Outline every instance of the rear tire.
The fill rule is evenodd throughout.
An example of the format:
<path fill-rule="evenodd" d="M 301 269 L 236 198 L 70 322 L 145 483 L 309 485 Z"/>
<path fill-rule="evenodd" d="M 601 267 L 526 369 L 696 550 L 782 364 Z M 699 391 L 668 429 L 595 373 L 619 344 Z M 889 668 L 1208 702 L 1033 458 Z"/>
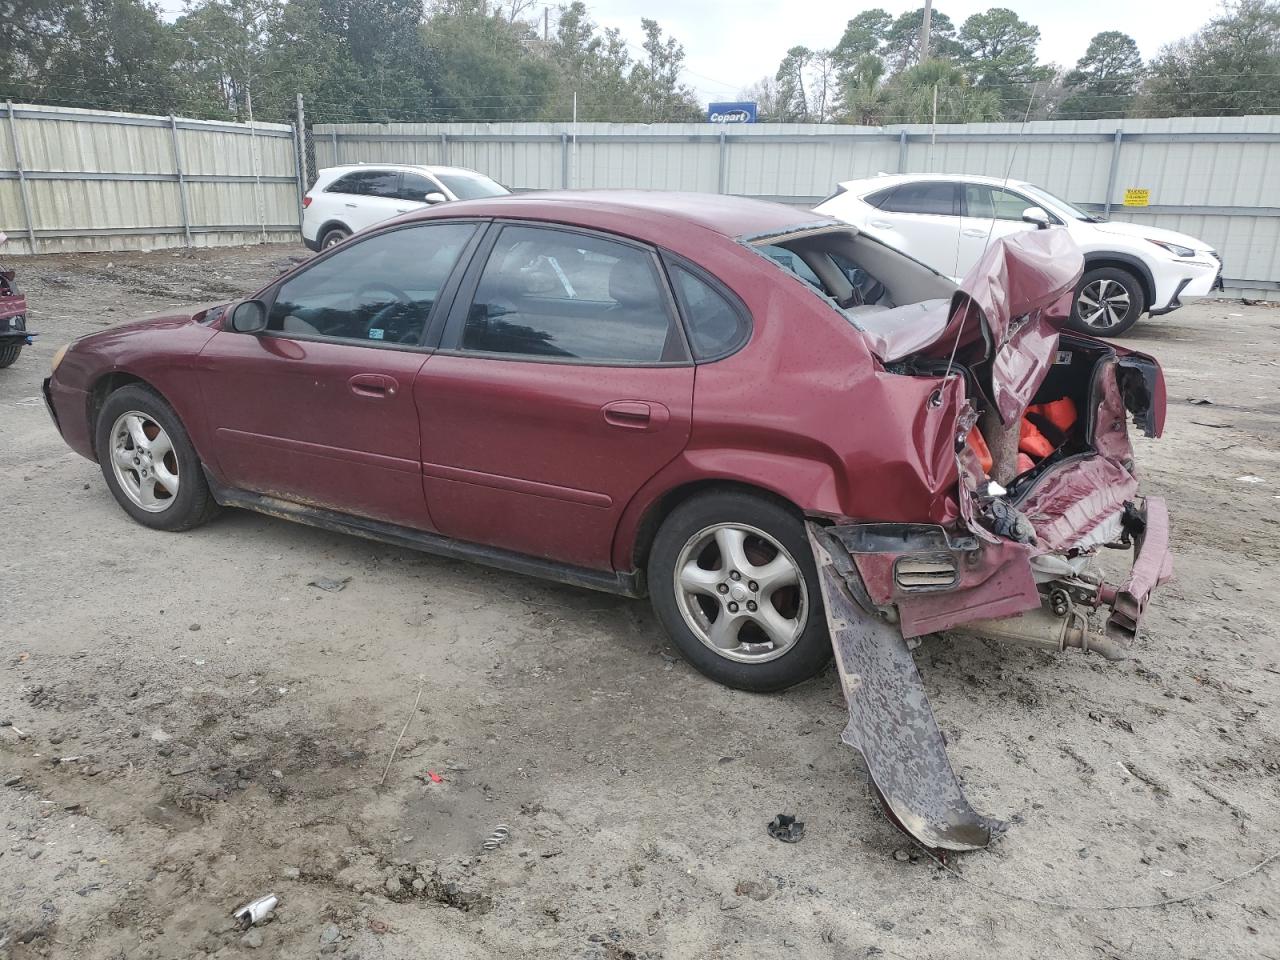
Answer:
<path fill-rule="evenodd" d="M 736 490 L 702 493 L 677 506 L 661 525 L 651 551 L 647 573 L 652 605 L 659 620 L 686 659 L 703 674 L 729 687 L 756 692 L 778 691 L 819 674 L 832 655 L 816 567 L 801 516 L 780 501 Z"/>
<path fill-rule="evenodd" d="M 6 368 L 15 363 L 19 356 L 22 348 L 22 344 L 9 344 L 11 345 L 0 346 L 0 369 Z"/>
<path fill-rule="evenodd" d="M 342 228 L 334 227 L 325 232 L 321 238 L 320 249 L 322 252 L 339 244 L 350 236 L 350 232 Z"/>
<path fill-rule="evenodd" d="M 1101 267 L 1085 271 L 1077 287 L 1069 325 L 1072 329 L 1096 337 L 1113 337 L 1122 335 L 1136 323 L 1146 309 L 1146 298 L 1141 284 L 1134 275 L 1125 270 L 1111 267 Z"/>
<path fill-rule="evenodd" d="M 134 520 L 149 528 L 174 532 L 185 531 L 205 523 L 217 510 L 198 456 L 179 418 L 159 394 L 147 387 L 133 383 L 109 394 L 95 423 L 95 447 L 105 480 L 117 502 Z"/>

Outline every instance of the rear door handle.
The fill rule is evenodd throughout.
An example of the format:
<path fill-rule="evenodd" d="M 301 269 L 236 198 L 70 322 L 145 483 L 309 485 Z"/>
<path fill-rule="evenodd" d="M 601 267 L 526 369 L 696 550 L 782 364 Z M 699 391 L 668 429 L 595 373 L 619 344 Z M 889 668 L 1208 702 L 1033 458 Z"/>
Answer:
<path fill-rule="evenodd" d="M 383 374 L 363 373 L 352 376 L 348 381 L 351 392 L 358 396 L 377 399 L 383 399 L 395 396 L 398 389 L 398 382 L 392 377 Z"/>
<path fill-rule="evenodd" d="M 869 226 L 882 229 L 891 229 L 892 225 L 889 221 L 874 219 L 867 222 Z"/>
<path fill-rule="evenodd" d="M 666 424 L 670 418 L 669 410 L 662 404 L 651 401 L 619 400 L 605 405 L 602 409 L 603 418 L 609 425 L 623 429 L 644 430 L 656 430 Z"/>
<path fill-rule="evenodd" d="M 345 206 L 349 208 L 353 208 L 353 209 L 357 207 L 357 204 L 353 203 L 345 203 Z"/>

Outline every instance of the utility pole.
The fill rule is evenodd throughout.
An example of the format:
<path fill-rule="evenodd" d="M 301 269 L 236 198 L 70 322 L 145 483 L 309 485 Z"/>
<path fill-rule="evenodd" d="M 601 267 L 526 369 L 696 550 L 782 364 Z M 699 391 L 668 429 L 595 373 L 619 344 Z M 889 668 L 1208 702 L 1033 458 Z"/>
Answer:
<path fill-rule="evenodd" d="M 544 42 L 549 41 L 549 7 L 544 5 Z"/>
<path fill-rule="evenodd" d="M 932 0 L 925 0 L 920 45 L 920 61 L 923 62 L 929 58 L 930 38 L 931 18 Z"/>

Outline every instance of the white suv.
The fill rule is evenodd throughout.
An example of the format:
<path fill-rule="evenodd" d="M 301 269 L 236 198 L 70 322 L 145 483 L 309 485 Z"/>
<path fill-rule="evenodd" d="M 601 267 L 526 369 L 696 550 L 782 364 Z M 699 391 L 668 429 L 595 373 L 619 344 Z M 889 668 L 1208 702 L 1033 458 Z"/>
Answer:
<path fill-rule="evenodd" d="M 453 167 L 387 164 L 360 164 L 320 169 L 314 185 L 303 198 L 302 236 L 305 245 L 314 252 L 333 246 L 352 234 L 375 223 L 440 202 L 497 196 L 511 193 L 506 187 L 473 170 Z"/>
<path fill-rule="evenodd" d="M 1131 327 L 1143 313 L 1160 316 L 1181 306 L 1180 297 L 1202 297 L 1221 285 L 1221 261 L 1206 243 L 1183 234 L 1145 225 L 1109 221 L 1090 215 L 1032 184 L 975 175 L 887 175 L 840 183 L 836 193 L 815 207 L 818 211 L 852 224 L 958 282 L 978 262 L 989 243 L 1015 232 L 1057 225 L 1065 227 L 1085 255 L 1085 270 L 1077 289 L 1071 325 L 1094 336 L 1117 336 Z"/>

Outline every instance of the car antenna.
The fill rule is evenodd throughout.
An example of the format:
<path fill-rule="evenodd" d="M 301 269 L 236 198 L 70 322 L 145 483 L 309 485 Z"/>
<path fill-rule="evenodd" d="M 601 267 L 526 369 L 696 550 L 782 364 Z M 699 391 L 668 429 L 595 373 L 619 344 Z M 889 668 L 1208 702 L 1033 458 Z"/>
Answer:
<path fill-rule="evenodd" d="M 1019 132 L 1019 138 L 1014 144 L 1006 169 L 1006 173 L 1001 186 L 1006 189 L 1010 179 L 1013 166 L 1029 121 L 1029 116 L 1034 103 L 1038 81 L 1034 81 L 1030 93 L 1029 100 Z M 964 315 L 960 323 L 944 375 L 944 380 L 950 377 L 954 360 L 963 331 L 969 315 L 970 305 L 966 304 Z M 993 215 L 978 263 L 984 258 L 990 243 L 994 227 L 995 219 Z"/>

